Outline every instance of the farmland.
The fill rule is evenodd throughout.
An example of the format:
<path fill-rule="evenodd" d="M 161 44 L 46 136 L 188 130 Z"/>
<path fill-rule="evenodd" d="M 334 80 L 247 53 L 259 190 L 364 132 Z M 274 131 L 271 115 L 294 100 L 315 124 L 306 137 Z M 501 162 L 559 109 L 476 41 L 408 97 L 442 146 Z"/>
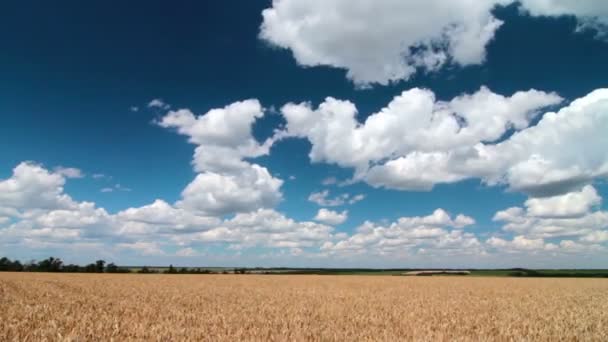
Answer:
<path fill-rule="evenodd" d="M 280 275 L 182 275 L 0 273 L 0 341 L 67 340 L 275 340 L 486 340 L 532 339 L 537 340 L 608 340 L 608 279 L 586 279 L 470 277 L 432 277 Z"/>

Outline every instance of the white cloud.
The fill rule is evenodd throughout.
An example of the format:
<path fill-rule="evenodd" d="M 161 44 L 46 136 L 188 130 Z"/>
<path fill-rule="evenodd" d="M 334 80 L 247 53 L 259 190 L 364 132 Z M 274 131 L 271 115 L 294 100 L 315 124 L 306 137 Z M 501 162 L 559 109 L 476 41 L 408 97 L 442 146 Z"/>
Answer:
<path fill-rule="evenodd" d="M 135 106 L 132 106 L 128 109 L 133 112 L 137 112 L 139 111 L 139 107 Z"/>
<path fill-rule="evenodd" d="M 353 204 L 358 202 L 364 199 L 366 195 L 359 194 L 352 196 L 348 193 L 344 193 L 331 198 L 329 190 L 323 190 L 323 191 L 311 193 L 308 198 L 309 201 L 315 203 L 320 206 L 331 207 L 337 206 L 341 206 L 347 204 Z"/>
<path fill-rule="evenodd" d="M 233 103 L 223 108 L 210 110 L 205 114 L 197 117 L 191 111 L 184 109 L 170 112 L 160 120 L 159 126 L 177 129 L 178 133 L 188 136 L 190 142 L 197 145 L 193 162 L 195 170 L 200 174 L 182 191 L 182 197 L 177 206 L 204 214 L 227 214 L 237 212 L 245 212 L 257 209 L 274 207 L 282 198 L 280 190 L 283 181 L 272 176 L 265 167 L 243 160 L 247 158 L 253 158 L 268 154 L 274 140 L 269 139 L 261 145 L 251 134 L 252 125 L 265 114 L 258 100 L 247 100 Z"/>
<path fill-rule="evenodd" d="M 311 202 L 315 203 L 320 206 L 339 206 L 344 205 L 350 194 L 342 194 L 334 198 L 328 198 L 330 195 L 329 190 L 324 190 L 320 192 L 314 192 L 309 195 L 308 200 Z"/>
<path fill-rule="evenodd" d="M 473 223 L 474 219 L 460 214 L 453 220 L 448 213 L 441 209 L 437 209 L 431 215 L 420 217 L 403 217 L 394 222 L 387 225 L 379 225 L 368 221 L 359 227 L 355 234 L 335 242 L 328 241 L 322 245 L 322 250 L 331 254 L 342 255 L 368 253 L 386 255 L 405 253 L 417 253 L 421 250 L 428 254 L 441 253 L 481 253 L 480 243 L 473 233 L 464 233 L 460 228 Z M 450 226 L 457 229 L 449 230 Z"/>
<path fill-rule="evenodd" d="M 110 179 L 111 177 L 104 174 L 98 173 L 94 173 L 96 174 L 92 174 L 92 178 L 96 180 L 105 179 Z"/>
<path fill-rule="evenodd" d="M 526 208 L 514 207 L 497 212 L 494 217 L 495 221 L 506 222 L 502 228 L 505 232 L 511 232 L 528 238 L 535 239 L 577 237 L 582 241 L 589 242 L 600 241 L 604 233 L 600 230 L 608 228 L 608 212 L 593 209 L 600 203 L 601 199 L 593 187 L 587 186 L 581 190 L 558 196 L 543 198 L 530 198 L 525 203 Z"/>
<path fill-rule="evenodd" d="M 608 174 L 608 150 L 602 147 L 608 145 L 608 137 L 605 133 L 608 129 L 608 89 L 598 89 L 581 98 L 577 99 L 557 112 L 546 113 L 537 125 L 516 133 L 507 140 L 494 146 L 489 145 L 478 149 L 480 165 L 494 163 L 506 169 L 503 179 L 513 190 L 522 191 L 537 196 L 545 196 L 565 193 L 579 188 L 597 178 L 605 178 Z"/>
<path fill-rule="evenodd" d="M 157 108 L 159 109 L 166 110 L 170 109 L 171 106 L 163 101 L 162 99 L 157 98 L 152 100 L 147 104 L 148 109 L 149 108 Z"/>
<path fill-rule="evenodd" d="M 396 0 L 369 1 L 363 0 L 315 0 L 303 2 L 295 0 L 274 0 L 271 7 L 262 12 L 263 20 L 259 36 L 266 41 L 281 48 L 290 49 L 299 65 L 306 66 L 325 65 L 345 69 L 349 79 L 360 85 L 374 83 L 383 84 L 409 78 L 418 68 L 433 71 L 450 61 L 463 66 L 482 63 L 485 59 L 485 48 L 502 23 L 490 13 L 496 4 L 508 1 L 467 0 L 463 1 L 421 0 L 406 1 Z"/>
<path fill-rule="evenodd" d="M 184 248 L 177 251 L 176 251 L 175 255 L 177 256 L 186 257 L 190 257 L 202 255 L 192 248 L 188 247 L 189 248 Z"/>
<path fill-rule="evenodd" d="M 309 103 L 287 104 L 281 110 L 287 122 L 286 135 L 305 138 L 311 142 L 312 148 L 309 155 L 312 162 L 325 162 L 355 169 L 354 180 L 364 180 L 371 185 L 406 190 L 428 190 L 438 183 L 449 183 L 468 178 L 477 177 L 495 183 L 502 179 L 508 165 L 502 159 L 508 159 L 497 155 L 498 151 L 494 142 L 503 137 L 510 128 L 525 132 L 531 120 L 539 114 L 542 108 L 560 103 L 561 99 L 558 95 L 534 90 L 516 93 L 509 97 L 496 94 L 484 87 L 473 94 L 459 96 L 448 102 L 436 100 L 435 95 L 429 90 L 414 88 L 395 97 L 386 107 L 370 116 L 361 124 L 356 119 L 357 109 L 351 102 L 328 98 L 315 109 Z"/>
<path fill-rule="evenodd" d="M 346 70 L 346 76 L 357 85 L 364 86 L 375 83 L 384 85 L 411 77 L 417 70 L 434 71 L 449 63 L 462 66 L 480 64 L 485 61 L 486 47 L 503 23 L 492 15 L 492 10 L 499 5 L 506 5 L 516 2 L 515 0 L 465 0 L 455 1 L 433 0 L 379 0 L 375 1 L 363 0 L 274 0 L 271 7 L 262 12 L 263 22 L 260 28 L 260 38 L 275 46 L 290 50 L 298 64 L 305 67 L 318 66 L 328 66 Z M 573 1 L 569 0 L 521 0 L 521 10 L 535 16 L 553 16 L 572 15 L 578 17 L 579 29 L 593 28 L 602 36 L 608 34 L 608 6 L 604 0 Z"/>
<path fill-rule="evenodd" d="M 63 176 L 66 178 L 82 178 L 85 176 L 83 172 L 79 169 L 75 168 L 58 166 L 54 168 L 54 172 Z"/>
<path fill-rule="evenodd" d="M 120 243 L 115 246 L 119 249 L 123 249 L 132 250 L 142 255 L 148 256 L 153 255 L 164 255 L 166 254 L 161 248 L 159 244 L 155 242 L 147 242 L 137 241 L 139 242 L 127 243 Z"/>
<path fill-rule="evenodd" d="M 597 193 L 594 187 L 588 185 L 577 191 L 557 196 L 542 198 L 530 198 L 525 203 L 529 215 L 532 216 L 549 218 L 562 217 L 576 217 L 581 216 L 589 212 L 591 208 L 601 203 L 601 198 Z"/>
<path fill-rule="evenodd" d="M 313 222 L 298 222 L 270 209 L 260 209 L 252 212 L 237 214 L 234 218 L 226 220 L 214 228 L 204 232 L 174 237 L 177 243 L 189 243 L 204 242 L 208 243 L 217 242 L 229 243 L 234 248 L 238 249 L 256 246 L 279 248 L 306 248 L 318 246 L 324 241 L 332 239 L 333 227 Z"/>
<path fill-rule="evenodd" d="M 546 249 L 547 245 L 543 239 L 530 239 L 523 236 L 517 236 L 512 240 L 510 241 L 495 237 L 489 238 L 486 242 L 489 246 L 500 249 L 521 250 L 533 251 L 534 250 L 542 250 Z M 548 249 L 550 250 L 553 249 L 553 245 L 549 245 Z"/>
<path fill-rule="evenodd" d="M 244 168 L 240 173 L 233 175 L 224 175 L 212 172 L 200 173 L 182 192 L 182 199 L 176 205 L 191 211 L 215 215 L 229 214 L 235 212 L 246 212 L 261 208 L 272 208 L 282 199 L 280 188 L 283 182 L 269 174 L 267 169 L 253 163 L 249 168 Z"/>
<path fill-rule="evenodd" d="M 63 193 L 63 187 L 65 183 L 65 177 L 58 173 L 52 173 L 45 169 L 41 166 L 30 162 L 22 162 L 13 169 L 13 173 L 11 177 L 4 180 L 0 180 L 0 212 L 7 216 L 19 216 L 33 210 L 47 210 L 67 208 L 71 207 L 75 205 L 74 201 L 68 196 Z"/>
<path fill-rule="evenodd" d="M 552 16 L 556 17 L 568 15 L 569 16 L 576 16 L 579 22 L 579 29 L 593 29 L 597 30 L 600 36 L 605 35 L 608 31 L 608 3 L 603 0 L 589 0 L 583 1 L 561 0 L 520 0 L 523 10 L 534 16 Z"/>
<path fill-rule="evenodd" d="M 357 195 L 351 197 L 348 202 L 349 204 L 353 204 L 363 200 L 364 198 L 365 200 L 365 195 L 361 194 L 357 194 Z"/>
<path fill-rule="evenodd" d="M 336 177 L 328 177 L 324 179 L 323 179 L 321 183 L 322 185 L 327 186 L 336 184 L 338 181 Z"/>
<path fill-rule="evenodd" d="M 581 239 L 583 242 L 598 243 L 604 242 L 608 241 L 608 230 L 603 230 L 605 231 L 595 231 L 588 234 L 582 237 Z"/>
<path fill-rule="evenodd" d="M 343 223 L 347 220 L 348 216 L 348 211 L 344 210 L 345 211 L 340 212 L 329 210 L 325 208 L 320 208 L 314 219 L 314 220 L 330 225 L 339 225 Z"/>

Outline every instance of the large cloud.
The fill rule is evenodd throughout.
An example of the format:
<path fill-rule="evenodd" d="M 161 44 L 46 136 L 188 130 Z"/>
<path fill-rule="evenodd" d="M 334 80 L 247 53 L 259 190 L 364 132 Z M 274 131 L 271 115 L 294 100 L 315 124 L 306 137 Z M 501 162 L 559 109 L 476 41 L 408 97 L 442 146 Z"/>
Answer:
<path fill-rule="evenodd" d="M 494 217 L 495 221 L 504 222 L 503 231 L 512 233 L 523 238 L 535 240 L 542 239 L 562 239 L 566 238 L 577 239 L 583 243 L 589 243 L 602 242 L 608 231 L 608 212 L 596 209 L 601 200 L 595 189 L 591 186 L 586 186 L 581 190 L 566 194 L 543 198 L 531 198 L 524 203 L 525 207 L 513 207 L 497 212 Z"/>
<path fill-rule="evenodd" d="M 281 110 L 287 122 L 287 135 L 307 138 L 312 144 L 310 155 L 312 162 L 327 162 L 355 169 L 355 180 L 366 180 L 370 185 L 406 190 L 428 190 L 438 183 L 449 183 L 472 177 L 478 177 L 494 183 L 501 181 L 507 164 L 497 156 L 495 144 L 511 129 L 525 132 L 532 119 L 538 115 L 543 107 L 558 104 L 562 99 L 556 94 L 533 90 L 516 93 L 509 97 L 501 96 L 484 87 L 474 94 L 458 96 L 450 101 L 438 101 L 430 90 L 414 88 L 395 97 L 385 108 L 371 115 L 361 124 L 356 119 L 357 109 L 352 102 L 328 98 L 315 109 L 309 103 L 287 104 Z"/>
<path fill-rule="evenodd" d="M 9 216 L 18 216 L 28 211 L 41 209 L 46 210 L 68 208 L 75 204 L 71 198 L 63 193 L 63 187 L 65 183 L 65 177 L 60 173 L 54 173 L 50 172 L 41 166 L 30 162 L 22 162 L 14 168 L 11 178 L 0 180 L 0 213 Z"/>
<path fill-rule="evenodd" d="M 446 211 L 437 208 L 431 215 L 420 217 L 403 217 L 387 225 L 374 223 L 367 221 L 357 229 L 356 233 L 343 239 L 334 242 L 328 241 L 322 246 L 322 250 L 330 254 L 343 255 L 369 253 L 373 254 L 386 255 L 409 253 L 433 253 L 438 251 L 460 253 L 464 254 L 469 253 L 481 252 L 481 244 L 475 235 L 471 233 L 466 233 L 460 229 L 476 222 L 471 218 L 461 214 L 452 219 Z"/>
<path fill-rule="evenodd" d="M 197 145 L 193 163 L 198 175 L 182 192 L 182 200 L 178 202 L 177 206 L 203 214 L 218 215 L 249 211 L 264 208 L 274 207 L 282 198 L 280 190 L 283 181 L 272 176 L 265 167 L 248 162 L 245 158 L 253 158 L 268 154 L 273 141 L 269 139 L 263 144 L 258 143 L 252 135 L 252 126 L 256 120 L 265 114 L 258 100 L 246 100 L 231 104 L 223 108 L 213 109 L 203 115 L 195 116 L 191 111 L 184 109 L 169 112 L 158 122 L 161 127 L 175 128 L 178 133 L 188 136 L 190 142 Z"/>
<path fill-rule="evenodd" d="M 502 22 L 491 15 L 491 10 L 498 1 L 476 0 L 454 1 L 432 0 L 416 1 L 386 0 L 376 1 L 354 0 L 313 0 L 304 2 L 296 0 L 274 0 L 271 8 L 262 11 L 263 21 L 260 34 L 261 38 L 279 47 L 290 49 L 298 63 L 304 66 L 326 65 L 346 69 L 348 78 L 359 84 L 377 83 L 382 84 L 409 78 L 419 67 L 434 71 L 450 59 L 461 65 L 479 64 L 485 60 L 485 48 Z"/>
<path fill-rule="evenodd" d="M 3 191 L 0 200 L 2 223 L 7 225 L 0 229 L 0 242 L 4 245 L 17 245 L 29 248 L 65 248 L 76 245 L 102 247 L 119 252 L 129 250 L 142 255 L 165 255 L 167 246 L 186 246 L 199 243 L 225 243 L 234 248 L 247 248 L 257 246 L 272 248 L 286 248 L 297 254 L 300 248 L 320 247 L 321 243 L 333 239 L 331 226 L 308 221 L 298 222 L 270 209 L 260 209 L 237 214 L 230 218 L 221 218 L 221 211 L 209 216 L 217 208 L 215 204 L 228 202 L 246 207 L 251 206 L 251 200 L 237 198 L 240 190 L 229 187 L 210 191 L 215 194 L 226 194 L 235 198 L 201 199 L 200 203 L 206 203 L 202 211 L 191 207 L 185 201 L 197 196 L 196 189 L 188 188 L 183 192 L 193 191 L 195 194 L 185 194 L 183 200 L 174 205 L 159 199 L 148 205 L 126 209 L 115 214 L 111 214 L 91 202 L 77 202 L 62 191 L 66 180 L 62 174 L 51 172 L 39 165 L 31 163 L 22 163 L 15 168 L 12 177 L 0 182 L 0 187 Z M 226 184 L 210 182 L 209 186 L 221 187 Z M 193 253 L 186 253 L 189 247 L 180 249 L 180 255 Z M 200 194 L 209 194 L 210 190 L 202 189 Z M 252 169 L 263 169 L 253 163 Z M 242 193 L 244 197 L 257 195 Z M 245 190 L 252 190 L 244 185 Z"/>
<path fill-rule="evenodd" d="M 290 50 L 298 63 L 304 66 L 328 66 L 345 69 L 348 78 L 360 86 L 375 83 L 386 85 L 391 82 L 409 78 L 418 69 L 433 71 L 450 61 L 461 66 L 483 63 L 486 53 L 486 48 L 503 22 L 491 15 L 495 6 L 512 4 L 515 0 L 465 0 L 455 1 L 433 0 L 312 0 L 308 1 L 290 0 L 274 0 L 271 7 L 262 11 L 263 21 L 260 30 L 260 37 L 273 45 Z M 580 27 L 592 27 L 604 32 L 608 21 L 608 6 L 604 0 L 577 1 L 567 0 L 523 0 L 520 5 L 523 12 L 536 16 L 551 16 L 574 15 L 579 19 Z"/>

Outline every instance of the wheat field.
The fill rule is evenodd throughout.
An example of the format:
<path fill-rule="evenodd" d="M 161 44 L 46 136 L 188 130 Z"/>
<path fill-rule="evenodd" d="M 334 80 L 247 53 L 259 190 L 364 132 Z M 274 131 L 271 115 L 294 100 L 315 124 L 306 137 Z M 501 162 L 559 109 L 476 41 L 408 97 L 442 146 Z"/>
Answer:
<path fill-rule="evenodd" d="M 0 277 L 0 341 L 115 340 L 177 341 L 190 340 L 227 341 L 244 340 L 285 341 L 315 340 L 326 341 L 378 340 L 383 341 L 412 340 L 438 340 L 442 341 L 481 340 L 608 341 L 608 281 L 600 279 L 533 279 L 454 277 L 330 276 L 284 275 L 146 275 L 3 273 Z"/>

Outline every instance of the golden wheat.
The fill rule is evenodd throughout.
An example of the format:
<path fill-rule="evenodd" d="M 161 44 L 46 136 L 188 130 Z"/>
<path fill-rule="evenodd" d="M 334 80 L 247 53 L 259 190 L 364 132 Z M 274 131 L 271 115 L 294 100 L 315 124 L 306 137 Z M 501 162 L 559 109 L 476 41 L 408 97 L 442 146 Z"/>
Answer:
<path fill-rule="evenodd" d="M 0 341 L 83 340 L 209 340 L 213 341 L 258 340 L 284 341 L 289 340 L 381 340 L 385 341 L 408 340 L 547 340 L 573 340 L 608 341 L 608 281 L 600 279 L 535 279 L 440 277 L 424 278 L 352 276 L 222 275 L 113 275 L 4 273 L 0 277 Z"/>

